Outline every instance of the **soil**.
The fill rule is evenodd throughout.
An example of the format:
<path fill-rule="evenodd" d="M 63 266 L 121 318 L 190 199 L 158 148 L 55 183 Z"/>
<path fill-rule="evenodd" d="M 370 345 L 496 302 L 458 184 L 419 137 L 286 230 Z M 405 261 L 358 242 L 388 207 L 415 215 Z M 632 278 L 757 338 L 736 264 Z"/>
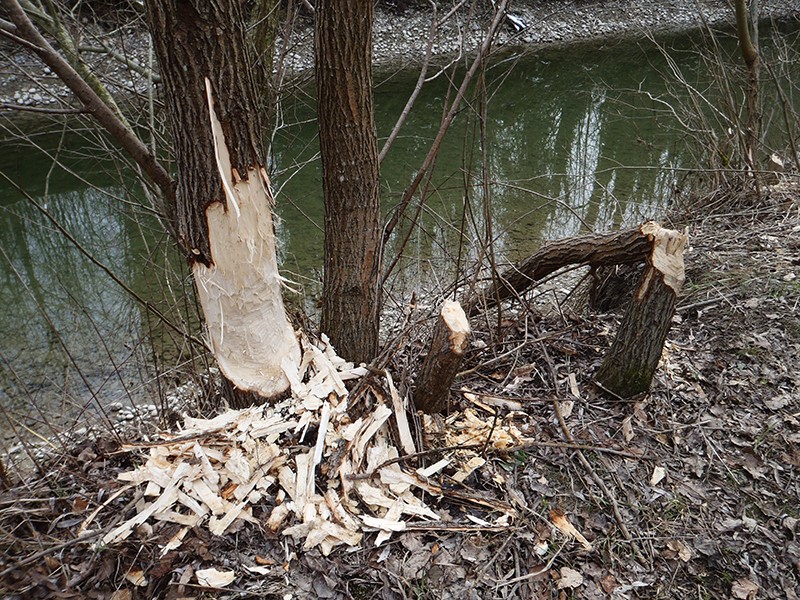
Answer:
<path fill-rule="evenodd" d="M 484 419 L 510 420 L 539 443 L 513 453 L 487 452 L 487 462 L 458 488 L 492 501 L 512 504 L 519 516 L 508 528 L 488 527 L 493 511 L 445 499 L 428 499 L 446 523 L 469 516 L 477 525 L 469 532 L 434 527 L 396 534 L 384 546 L 374 547 L 374 533 L 355 551 L 336 550 L 328 557 L 252 525 L 218 538 L 199 528 L 190 531 L 180 548 L 161 555 L 161 547 L 176 531 L 164 523 L 140 527 L 132 538 L 109 548 L 89 550 L 95 538 L 78 538 L 78 527 L 97 510 L 101 533 L 134 513 L 138 496 L 121 492 L 117 474 L 141 463 L 142 453 L 120 449 L 120 440 L 108 435 L 81 440 L 64 456 L 37 458 L 37 474 L 23 478 L 0 470 L 0 592 L 7 598 L 346 598 L 782 598 L 800 598 L 800 227 L 800 186 L 788 176 L 756 197 L 748 186 L 718 192 L 674 213 L 672 227 L 688 227 L 687 280 L 651 393 L 627 402 L 606 395 L 591 381 L 623 311 L 592 313 L 574 294 L 554 310 L 542 311 L 538 303 L 511 306 L 477 326 L 458 387 L 523 404 L 523 411 L 485 412 L 459 392 L 452 395 L 452 410 L 482 410 Z M 662 3 L 563 3 L 555 4 L 561 16 L 593 14 L 609 23 L 605 10 L 636 14 L 635 7 L 648 7 L 673 23 L 668 6 Z M 401 393 L 407 390 L 423 343 L 421 338 L 402 345 L 389 364 Z M 224 590 L 200 590 L 191 574 L 209 566 L 234 570 L 238 578 Z M 591 551 L 553 526 L 562 514 L 587 539 Z M 266 519 L 269 505 L 254 510 L 257 518 Z"/>
<path fill-rule="evenodd" d="M 129 493 L 114 499 L 117 473 L 142 462 L 138 453 L 119 450 L 119 441 L 103 438 L 81 442 L 71 453 L 44 464 L 37 480 L 10 481 L 0 499 L 1 585 L 9 598 L 91 597 L 104 598 L 205 597 L 348 598 L 797 598 L 800 593 L 800 283 L 800 186 L 788 178 L 755 199 L 752 192 L 730 192 L 701 200 L 706 215 L 700 220 L 685 211 L 692 246 L 687 256 L 687 279 L 652 392 L 628 402 L 606 396 L 592 385 L 592 376 L 611 341 L 620 313 L 593 313 L 574 299 L 547 313 L 523 305 L 505 309 L 500 326 L 477 328 L 458 387 L 523 404 L 523 410 L 481 414 L 483 419 L 511 420 L 537 443 L 514 453 L 488 452 L 486 463 L 457 488 L 496 503 L 511 503 L 520 516 L 509 528 L 475 526 L 473 531 L 448 531 L 444 525 L 394 535 L 389 543 L 376 548 L 370 535 L 356 552 L 336 551 L 327 557 L 280 536 L 250 526 L 219 538 L 193 528 L 180 548 L 161 557 L 159 548 L 175 531 L 164 523 L 140 528 L 132 540 L 89 553 L 90 540 L 76 538 L 76 527 L 103 504 L 103 531 L 131 515 L 137 498 Z M 492 510 L 430 497 L 444 523 L 469 517 L 479 524 L 491 522 Z M 209 566 L 236 571 L 235 584 L 211 594 L 198 589 L 188 574 Z M 399 382 L 408 381 L 421 344 L 411 342 L 396 353 L 390 366 Z M 553 527 L 561 513 L 587 539 L 592 551 Z M 481 409 L 460 392 L 451 396 L 452 410 Z M 266 520 L 269 505 L 253 513 Z M 244 569 L 258 565 L 260 574 Z"/>

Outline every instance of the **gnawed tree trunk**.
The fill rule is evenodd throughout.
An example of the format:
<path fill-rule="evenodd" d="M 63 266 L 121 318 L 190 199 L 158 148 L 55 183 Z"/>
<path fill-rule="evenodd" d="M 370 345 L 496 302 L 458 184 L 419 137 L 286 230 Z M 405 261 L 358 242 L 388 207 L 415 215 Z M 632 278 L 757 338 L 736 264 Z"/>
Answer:
<path fill-rule="evenodd" d="M 627 398 L 648 391 L 659 362 L 674 313 L 676 301 L 684 280 L 684 250 L 689 237 L 684 234 L 656 226 L 651 231 L 653 246 L 648 262 L 612 345 L 595 377 L 596 381 L 605 389 L 622 398 Z"/>
<path fill-rule="evenodd" d="M 474 316 L 483 308 L 490 308 L 505 300 L 517 297 L 539 280 L 568 265 L 583 264 L 593 266 L 625 264 L 631 264 L 644 261 L 652 250 L 652 231 L 661 227 L 652 222 L 647 222 L 639 226 L 607 234 L 587 234 L 548 243 L 531 256 L 503 272 L 498 279 L 499 283 L 477 294 L 467 302 L 467 313 Z"/>
<path fill-rule="evenodd" d="M 261 138 L 262 128 L 250 67 L 252 63 L 245 37 L 245 17 L 239 0 L 147 0 L 148 22 L 161 68 L 178 169 L 176 210 L 180 240 L 186 246 L 208 329 L 210 343 L 221 370 L 234 392 L 231 402 L 237 406 L 280 395 L 290 387 L 283 369 L 298 368 L 301 352 L 284 309 L 277 266 L 272 197 L 266 172 Z"/>
<path fill-rule="evenodd" d="M 430 348 L 419 375 L 413 398 L 416 408 L 430 414 L 440 412 L 446 408 L 450 389 L 468 346 L 471 329 L 464 310 L 457 301 L 445 301 L 440 312 L 432 337 Z"/>
<path fill-rule="evenodd" d="M 317 0 L 315 7 L 315 38 L 319 136 L 323 171 L 323 186 L 325 213 L 324 272 L 321 326 L 341 356 L 356 362 L 369 362 L 377 355 L 380 306 L 380 181 L 372 89 L 372 36 L 373 2 L 358 0 Z"/>

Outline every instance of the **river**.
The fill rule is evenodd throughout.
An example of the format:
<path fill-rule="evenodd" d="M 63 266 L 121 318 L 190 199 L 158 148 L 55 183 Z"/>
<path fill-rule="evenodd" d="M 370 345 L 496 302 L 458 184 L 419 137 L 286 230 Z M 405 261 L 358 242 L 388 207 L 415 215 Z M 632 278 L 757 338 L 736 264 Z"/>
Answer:
<path fill-rule="evenodd" d="M 456 264 L 471 266 L 482 257 L 486 240 L 492 239 L 494 256 L 499 262 L 520 259 L 545 241 L 587 230 L 605 230 L 660 216 L 683 187 L 687 171 L 698 165 L 695 146 L 664 101 L 677 108 L 686 91 L 672 82 L 670 63 L 677 66 L 691 85 L 713 98 L 708 67 L 689 37 L 662 40 L 664 52 L 650 42 L 628 41 L 569 47 L 531 54 L 506 52 L 485 71 L 485 94 L 472 95 L 445 142 L 419 213 L 419 227 L 409 237 L 401 226 L 385 251 L 387 264 L 404 249 L 388 288 L 391 307 L 414 291 L 422 298 L 461 275 Z M 112 164 L 93 132 L 2 120 L 0 171 L 15 183 L 0 180 L 0 392 L 6 433 L 43 425 L 97 414 L 97 407 L 154 400 L 160 390 L 184 379 L 183 366 L 203 360 L 185 339 L 160 324 L 96 263 L 103 265 L 143 299 L 153 303 L 181 327 L 196 330 L 197 320 L 186 269 L 155 220 L 141 208 L 141 190 L 129 171 Z M 323 214 L 313 101 L 306 87 L 283 101 L 273 145 L 272 168 L 278 203 L 280 250 L 283 272 L 303 293 L 289 296 L 292 306 L 312 308 L 320 287 Z M 425 86 L 406 125 L 382 167 L 384 208 L 389 212 L 412 177 L 438 128 L 448 87 L 449 70 Z M 377 128 L 382 140 L 387 136 L 416 81 L 416 72 L 381 70 L 376 77 Z M 778 103 L 767 100 L 764 117 L 775 145 L 782 145 Z M 796 32 L 764 38 L 764 53 L 771 57 L 784 43 L 800 50 Z M 481 104 L 485 103 L 485 162 L 481 152 Z M 737 61 L 735 44 L 727 38 L 721 51 Z M 58 232 L 43 210 L 74 237 L 74 243 Z M 19 140 L 23 134 L 37 145 Z M 95 259 L 89 260 L 76 243 Z"/>

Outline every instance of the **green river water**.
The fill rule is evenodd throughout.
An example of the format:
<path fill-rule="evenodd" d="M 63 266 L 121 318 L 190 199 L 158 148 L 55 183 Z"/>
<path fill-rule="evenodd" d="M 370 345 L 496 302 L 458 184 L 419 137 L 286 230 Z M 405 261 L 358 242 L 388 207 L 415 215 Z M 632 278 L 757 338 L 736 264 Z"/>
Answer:
<path fill-rule="evenodd" d="M 420 219 L 422 228 L 409 238 L 391 284 L 391 297 L 397 301 L 412 291 L 422 298 L 433 285 L 446 286 L 456 274 L 454 264 L 463 240 L 462 259 L 469 263 L 480 256 L 480 240 L 491 236 L 498 261 L 515 260 L 533 251 L 541 242 L 587 230 L 606 230 L 661 215 L 698 161 L 684 129 L 657 98 L 674 103 L 667 58 L 649 42 L 624 42 L 558 49 L 526 55 L 506 54 L 486 69 L 486 174 L 482 175 L 479 97 L 472 95 L 445 141 Z M 0 179 L 0 406 L 17 426 L 34 426 L 55 414 L 77 416 L 96 401 L 103 404 L 153 398 L 155 366 L 166 373 L 193 353 L 181 339 L 157 323 L 101 269 L 91 262 L 7 181 Z M 67 133 L 26 123 L 19 126 L 40 148 L 14 138 L 19 131 L 14 121 L 4 121 L 0 170 L 46 209 L 86 249 L 132 289 L 176 320 L 195 312 L 183 289 L 190 287 L 186 272 L 153 218 L 133 219 L 140 194 L 133 178 L 118 174 L 85 132 Z M 312 307 L 320 278 L 323 210 L 313 106 L 305 89 L 283 103 L 273 149 L 273 181 L 278 191 L 280 252 L 285 275 L 303 287 L 305 296 L 291 301 Z M 382 167 L 385 209 L 390 210 L 415 172 L 437 130 L 448 85 L 446 74 L 426 85 L 406 125 Z M 388 134 L 415 83 L 417 72 L 382 70 L 376 77 L 377 127 L 382 140 Z M 662 42 L 689 82 L 708 95 L 708 71 L 687 36 Z M 781 43 L 800 48 L 795 33 L 763 39 L 765 54 Z M 777 108 L 766 101 L 765 117 L 778 141 L 781 125 Z M 401 227 L 386 249 L 387 263 L 394 258 L 406 233 Z M 723 50 L 737 62 L 736 45 L 727 41 Z M 469 205 L 466 232 L 459 234 L 465 205 Z M 69 170 L 54 165 L 49 155 L 56 154 Z M 490 205 L 491 224 L 484 209 L 484 198 Z"/>

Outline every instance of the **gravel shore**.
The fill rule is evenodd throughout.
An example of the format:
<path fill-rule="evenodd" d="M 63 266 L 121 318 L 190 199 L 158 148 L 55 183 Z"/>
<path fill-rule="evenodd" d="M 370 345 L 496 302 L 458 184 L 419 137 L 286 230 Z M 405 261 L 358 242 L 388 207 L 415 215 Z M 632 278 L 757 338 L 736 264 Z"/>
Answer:
<path fill-rule="evenodd" d="M 704 21 L 713 26 L 733 25 L 734 15 L 726 0 L 554 0 L 546 2 L 521 0 L 513 3 L 509 15 L 495 42 L 495 47 L 536 48 L 611 37 L 657 35 L 700 27 Z M 474 51 L 481 42 L 491 17 L 490 13 L 471 15 L 461 11 L 450 15 L 434 15 L 430 10 L 408 9 L 400 11 L 391 11 L 378 6 L 374 30 L 374 55 L 376 65 L 411 66 L 419 63 L 426 52 L 432 19 L 442 20 L 432 45 L 434 56 L 445 56 Z M 20 107 L 31 109 L 39 107 L 68 108 L 73 100 L 71 95 L 34 56 L 5 42 L 0 48 L 0 110 L 5 112 Z M 117 29 L 113 35 L 89 25 L 81 44 L 98 47 L 104 45 L 120 50 L 143 66 L 150 63 L 149 47 L 146 32 L 132 27 Z M 284 42 L 280 39 L 278 56 L 283 58 L 284 73 L 290 78 L 299 76 L 313 67 L 311 17 L 298 19 L 293 34 Z M 105 75 L 112 93 L 133 95 L 145 93 L 148 88 L 147 78 L 102 53 L 86 53 L 92 68 Z M 770 0 L 762 3 L 762 19 L 800 19 L 800 7 L 795 0 Z"/>

